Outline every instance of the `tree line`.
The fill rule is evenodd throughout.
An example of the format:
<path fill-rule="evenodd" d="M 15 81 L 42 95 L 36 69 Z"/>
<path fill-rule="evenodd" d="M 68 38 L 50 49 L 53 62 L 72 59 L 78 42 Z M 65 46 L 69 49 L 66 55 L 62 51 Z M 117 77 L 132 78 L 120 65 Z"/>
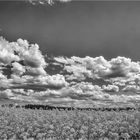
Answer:
<path fill-rule="evenodd" d="M 86 108 L 72 107 L 66 107 L 58 106 L 60 107 L 56 106 L 47 105 L 35 104 L 28 104 L 24 105 L 14 104 L 4 104 L 0 106 L 3 107 L 11 107 L 20 108 L 31 109 L 35 109 L 50 110 L 87 110 L 91 111 L 89 110 L 93 111 L 91 110 L 96 111 L 123 111 L 136 110 L 136 108 L 132 107 L 99 107 L 95 108 L 97 107 L 90 108 Z M 138 110 L 140 110 L 139 107 Z"/>

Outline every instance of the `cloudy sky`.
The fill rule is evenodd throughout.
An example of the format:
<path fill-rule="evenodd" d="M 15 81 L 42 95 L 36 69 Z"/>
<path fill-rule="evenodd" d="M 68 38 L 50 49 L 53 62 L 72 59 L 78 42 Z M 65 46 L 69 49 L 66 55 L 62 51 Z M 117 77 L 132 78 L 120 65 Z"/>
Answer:
<path fill-rule="evenodd" d="M 0 53 L 0 79 L 1 83 L 0 87 L 2 96 L 14 99 L 28 100 L 59 101 L 75 101 L 92 99 L 90 100 L 108 100 L 117 101 L 140 100 L 140 61 L 140 54 L 140 1 L 135 2 L 127 1 L 123 2 L 117 1 L 73 1 L 66 3 L 61 3 L 57 2 L 51 6 L 39 4 L 34 5 L 28 2 L 22 1 L 0 1 Z"/>

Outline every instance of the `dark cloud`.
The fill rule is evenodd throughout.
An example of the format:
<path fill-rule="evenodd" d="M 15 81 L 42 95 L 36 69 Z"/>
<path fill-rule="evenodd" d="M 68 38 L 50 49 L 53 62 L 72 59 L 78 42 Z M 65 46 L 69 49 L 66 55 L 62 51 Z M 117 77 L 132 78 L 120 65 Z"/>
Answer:
<path fill-rule="evenodd" d="M 111 70 L 111 72 L 103 77 L 106 78 L 111 78 L 122 77 L 126 77 L 127 75 L 127 73 L 120 67 L 112 67 Z"/>

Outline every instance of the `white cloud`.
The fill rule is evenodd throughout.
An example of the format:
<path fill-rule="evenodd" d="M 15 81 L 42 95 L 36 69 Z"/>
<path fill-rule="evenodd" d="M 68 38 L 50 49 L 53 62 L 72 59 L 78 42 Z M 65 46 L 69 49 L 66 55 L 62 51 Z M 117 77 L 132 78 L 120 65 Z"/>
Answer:
<path fill-rule="evenodd" d="M 36 43 L 35 45 L 31 44 L 32 45 L 28 48 L 29 49 L 25 51 L 21 54 L 20 54 L 22 59 L 24 60 L 25 64 L 25 65 L 36 68 L 41 67 L 45 67 L 46 65 L 46 63 L 44 57 L 41 53 L 39 49 L 39 47 Z"/>
<path fill-rule="evenodd" d="M 11 47 L 8 41 L 7 41 L 1 37 L 0 40 L 0 63 L 5 64 L 9 64 L 13 61 L 19 61 L 20 60 L 19 56 L 15 55 L 14 52 L 14 51 Z"/>
<path fill-rule="evenodd" d="M 76 79 L 80 81 L 86 79 L 86 77 L 90 77 L 88 78 L 92 77 L 92 75 L 91 71 L 86 69 L 84 66 L 77 65 L 74 65 L 70 66 L 65 66 L 64 70 L 65 70 L 69 73 L 73 73 L 73 74 L 69 76 L 68 74 L 67 76 L 67 80 L 72 80 Z"/>
<path fill-rule="evenodd" d="M 69 97 L 73 99 L 79 99 L 77 100 L 84 99 L 88 99 L 86 98 L 91 99 L 96 99 L 101 98 L 101 97 L 104 93 L 102 91 L 101 87 L 100 87 L 97 85 L 92 85 L 92 83 L 84 82 L 80 82 L 82 83 L 78 83 L 74 85 L 61 89 L 62 98 L 63 97 Z"/>
<path fill-rule="evenodd" d="M 0 43 L 0 47 L 1 53 L 3 50 L 5 56 L 7 52 L 8 53 L 12 53 L 10 54 L 14 56 L 14 57 L 18 57 L 17 56 L 21 59 L 19 60 L 25 60 L 27 64 L 29 63 L 29 65 L 32 64 L 30 65 L 34 67 L 45 66 L 46 64 L 46 63 L 44 59 L 44 57 L 41 52 L 40 53 L 39 46 L 36 44 L 28 44 L 30 43 L 26 40 L 20 39 L 17 40 L 17 42 L 9 42 L 4 39 L 1 36 Z M 14 55 L 15 51 L 18 54 Z M 30 61 L 32 62 L 28 62 L 28 61 Z"/>
<path fill-rule="evenodd" d="M 108 86 L 104 85 L 103 84 L 102 88 L 104 91 L 111 92 L 111 91 L 114 92 L 118 92 L 119 91 L 119 87 L 115 85 L 106 85 Z"/>
<path fill-rule="evenodd" d="M 63 75 L 57 74 L 56 75 L 48 76 L 48 79 L 46 79 L 49 86 L 50 85 L 58 86 L 61 87 L 66 86 L 69 84 L 65 81 L 65 77 Z"/>
<path fill-rule="evenodd" d="M 18 61 L 21 59 L 19 57 L 13 54 L 13 52 L 9 52 L 9 51 L 5 49 L 1 49 L 0 52 L 0 62 L 4 64 L 9 64 L 13 61 Z"/>
<path fill-rule="evenodd" d="M 126 86 L 122 89 L 122 90 L 126 92 L 129 91 L 134 92 L 138 93 L 136 92 L 140 92 L 140 87 L 137 85 L 128 85 Z"/>
<path fill-rule="evenodd" d="M 21 74 L 25 73 L 26 69 L 25 71 L 25 66 L 23 66 L 17 62 L 13 62 L 15 63 L 12 63 L 13 69 L 12 67 L 13 74 L 19 75 L 23 75 Z"/>
<path fill-rule="evenodd" d="M 93 79 L 93 81 L 96 79 L 102 79 L 105 81 L 107 81 L 117 86 L 125 86 L 126 83 L 134 81 L 140 78 L 140 63 L 138 62 L 133 62 L 130 58 L 120 57 L 120 56 L 107 61 L 103 56 L 93 58 L 88 56 L 82 58 L 74 56 L 70 58 L 59 57 L 55 57 L 54 59 L 57 63 L 61 63 L 64 64 L 64 70 L 68 72 L 69 74 L 66 75 L 66 79 L 69 80 L 76 80 L 83 81 L 87 78 Z"/>
<path fill-rule="evenodd" d="M 68 83 L 66 81 L 64 76 L 59 74 L 55 74 L 57 75 L 51 75 L 53 76 L 48 75 L 44 76 L 40 76 L 35 79 L 35 81 L 43 85 L 47 85 L 57 87 L 63 87 L 68 86 Z"/>
<path fill-rule="evenodd" d="M 134 91 L 139 93 L 140 89 L 139 85 L 140 81 L 140 62 L 133 62 L 130 58 L 120 57 L 112 58 L 111 60 L 107 60 L 102 56 L 93 58 L 88 56 L 82 58 L 74 56 L 69 58 L 65 57 L 54 57 L 53 60 L 50 58 L 49 65 L 51 68 L 51 65 L 62 65 L 58 68 L 63 72 L 61 73 L 50 75 L 46 71 L 48 65 L 45 61 L 44 57 L 39 49 L 39 46 L 36 44 L 29 44 L 28 40 L 19 39 L 15 42 L 9 42 L 2 38 L 0 40 L 0 81 L 1 83 L 0 88 L 2 89 L 11 88 L 11 91 L 7 91 L 7 93 L 21 93 L 22 95 L 26 95 L 30 96 L 40 94 L 40 96 L 48 96 L 56 97 L 69 98 L 78 100 L 85 99 L 83 100 L 91 99 L 89 100 L 99 99 L 103 100 L 108 99 L 116 101 L 120 99 L 121 96 L 117 96 L 108 94 L 109 91 L 117 92 L 122 89 L 124 91 Z M 92 84 L 94 83 L 96 84 L 96 80 L 101 80 L 108 83 L 108 85 L 99 83 L 101 86 Z M 41 88 L 46 91 L 43 94 L 43 91 L 39 92 L 32 90 L 32 86 L 34 88 Z M 5 70 L 11 69 L 11 73 L 8 74 L 11 76 L 7 76 Z M 91 83 L 84 81 L 90 79 Z M 23 89 L 27 87 L 26 93 Z M 128 98 L 124 96 L 122 98 Z M 136 98 L 134 97 L 128 97 L 131 98 Z M 12 89 L 17 88 L 19 89 Z"/>
<path fill-rule="evenodd" d="M 73 63 L 74 65 L 74 61 L 73 60 L 66 57 L 60 56 L 62 57 L 54 57 L 54 60 L 59 63 L 65 64 L 69 64 Z"/>
<path fill-rule="evenodd" d="M 9 64 L 13 61 L 19 62 L 17 61 L 23 60 L 25 65 L 32 67 L 43 67 L 43 69 L 46 65 L 46 63 L 44 57 L 39 49 L 39 46 L 36 44 L 29 44 L 27 40 L 18 39 L 17 42 L 9 42 L 4 39 L 1 36 L 0 41 L 0 62 L 4 63 L 5 64 Z"/>
<path fill-rule="evenodd" d="M 24 89 L 10 89 L 14 92 L 19 93 L 24 93 L 25 92 Z"/>
<path fill-rule="evenodd" d="M 30 67 L 26 67 L 26 73 L 27 75 L 36 76 L 44 75 L 45 76 L 46 75 L 46 71 L 41 67 L 35 68 Z"/>
<path fill-rule="evenodd" d="M 0 99 L 8 99 L 14 96 L 14 95 L 10 89 L 5 89 L 7 90 L 0 91 Z"/>
<path fill-rule="evenodd" d="M 0 80 L 4 79 L 8 79 L 7 78 L 0 69 Z"/>
<path fill-rule="evenodd" d="M 1 84 L 0 85 L 0 89 L 2 88 L 6 88 L 5 89 L 10 87 L 11 85 L 11 81 L 13 80 L 5 78 L 4 79 L 0 79 Z"/>
<path fill-rule="evenodd" d="M 25 75 L 21 77 L 17 76 L 19 75 L 11 75 L 11 79 L 1 80 L 3 81 L 3 85 L 1 85 L 4 89 L 4 87 L 7 88 L 7 87 L 12 88 L 20 87 L 24 88 L 28 87 L 31 88 L 33 87 L 34 89 L 35 87 L 39 89 L 44 87 L 45 88 L 61 88 L 65 87 L 69 85 L 70 84 L 66 81 L 64 76 L 59 74 L 54 75 L 50 76 L 52 75 L 35 75 L 37 76 L 33 75 L 32 76 L 30 75 Z"/>
<path fill-rule="evenodd" d="M 39 49 L 39 46 L 36 44 L 29 44 L 28 40 L 18 39 L 17 42 L 9 42 L 4 39 L 1 36 L 0 43 L 0 60 L 1 64 L 8 65 L 13 67 L 12 70 L 13 74 L 19 75 L 19 76 L 25 73 L 31 75 L 36 75 L 34 76 L 41 75 L 46 75 L 46 73 L 45 68 L 47 64 L 45 61 L 44 57 Z M 22 64 L 20 63 L 22 60 Z"/>
<path fill-rule="evenodd" d="M 111 67 L 112 75 L 109 76 L 116 77 L 125 77 L 133 75 L 134 72 L 135 74 L 140 72 L 140 65 L 136 62 L 132 62 L 130 58 L 121 57 L 117 57 L 117 58 L 110 59 L 112 60 L 110 61 Z"/>
<path fill-rule="evenodd" d="M 64 87 L 58 90 L 48 89 L 46 91 L 34 92 L 33 96 L 40 100 L 46 100 L 44 99 L 50 100 L 50 98 L 56 99 L 55 98 L 59 99 L 66 98 L 64 99 L 68 98 L 72 100 L 89 100 L 87 99 L 92 100 L 97 99 L 101 100 L 106 99 L 107 94 L 102 92 L 101 86 L 100 88 L 98 85 L 92 85 L 91 83 L 85 82 L 80 82 L 82 83 L 77 83 L 76 85 Z"/>

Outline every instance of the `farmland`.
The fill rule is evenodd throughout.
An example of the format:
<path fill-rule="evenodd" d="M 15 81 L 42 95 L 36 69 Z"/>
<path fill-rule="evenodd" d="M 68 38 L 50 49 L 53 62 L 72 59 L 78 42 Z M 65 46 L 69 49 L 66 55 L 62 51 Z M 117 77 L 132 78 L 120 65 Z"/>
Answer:
<path fill-rule="evenodd" d="M 3 140 L 60 140 L 140 140 L 140 114 L 137 110 L 123 111 L 92 111 L 82 110 L 84 111 L 76 110 L 70 110 L 72 111 L 64 110 L 60 111 L 56 109 L 56 110 L 29 109 L 10 107 L 12 108 L 6 107 L 0 107 L 0 139 Z"/>

